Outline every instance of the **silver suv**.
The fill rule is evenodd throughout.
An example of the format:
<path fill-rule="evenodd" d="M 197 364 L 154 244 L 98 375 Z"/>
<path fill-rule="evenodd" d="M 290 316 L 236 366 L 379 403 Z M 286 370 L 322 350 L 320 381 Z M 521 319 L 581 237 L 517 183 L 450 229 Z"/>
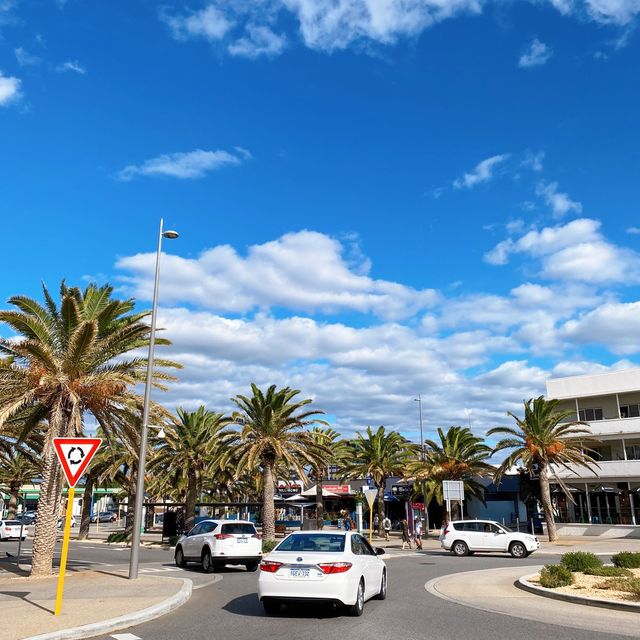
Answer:
<path fill-rule="evenodd" d="M 177 540 L 175 551 L 175 562 L 177 566 L 184 568 L 188 562 L 196 562 L 201 564 L 205 572 L 209 572 L 219 570 L 227 564 L 238 565 L 244 565 L 248 571 L 256 571 L 262 557 L 262 542 L 261 537 L 257 532 L 253 523 L 247 521 L 210 519 L 202 521 Z"/>

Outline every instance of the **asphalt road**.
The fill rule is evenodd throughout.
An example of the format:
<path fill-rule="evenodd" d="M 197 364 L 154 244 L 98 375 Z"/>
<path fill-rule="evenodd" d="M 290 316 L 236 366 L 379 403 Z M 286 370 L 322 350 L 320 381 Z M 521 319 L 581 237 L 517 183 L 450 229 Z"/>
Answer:
<path fill-rule="evenodd" d="M 117 633 L 115 637 L 127 633 L 143 640 L 158 640 L 228 638 L 235 640 L 256 640 L 266 638 L 289 638 L 297 640 L 328 640 L 384 638 L 400 638 L 404 640 L 497 640 L 552 638 L 556 640 L 592 640 L 594 632 L 553 625 L 485 612 L 445 601 L 426 593 L 424 584 L 432 578 L 451 573 L 503 566 L 517 562 L 507 556 L 478 555 L 460 559 L 440 552 L 406 554 L 391 552 L 394 556 L 387 561 L 389 573 L 389 594 L 385 601 L 368 601 L 362 618 L 354 618 L 330 609 L 307 607 L 285 610 L 277 616 L 266 617 L 256 596 L 257 574 L 240 569 L 229 568 L 222 572 L 223 580 L 211 584 L 205 580 L 211 577 L 194 567 L 185 572 L 199 587 L 188 602 L 171 615 Z M 163 555 L 163 560 L 145 564 L 146 569 L 167 571 L 167 575 L 186 575 L 171 567 L 171 551 L 144 550 Z M 535 556 L 517 561 L 519 565 L 538 565 L 546 560 Z M 598 634 L 598 640 L 629 640 L 626 636 Z M 107 551 L 95 549 L 96 558 L 105 558 Z M 104 635 L 101 640 L 113 640 L 114 636 Z M 544 619 L 544 604 L 541 603 L 541 619 Z"/>

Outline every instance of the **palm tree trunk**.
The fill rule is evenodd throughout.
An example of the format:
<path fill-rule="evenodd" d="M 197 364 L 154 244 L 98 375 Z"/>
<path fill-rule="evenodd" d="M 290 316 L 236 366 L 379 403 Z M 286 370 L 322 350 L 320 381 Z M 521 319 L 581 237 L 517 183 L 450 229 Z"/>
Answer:
<path fill-rule="evenodd" d="M 83 500 L 81 518 L 78 540 L 83 540 L 88 538 L 90 526 L 92 499 L 95 478 L 90 472 L 86 477 L 86 481 L 83 494 Z"/>
<path fill-rule="evenodd" d="M 548 475 L 548 471 L 546 465 L 541 465 L 540 470 L 539 481 L 541 493 L 541 500 L 545 516 L 547 527 L 548 538 L 550 542 L 555 542 L 557 539 L 557 534 L 552 505 Z"/>
<path fill-rule="evenodd" d="M 273 466 L 273 461 L 263 461 L 263 494 L 262 517 L 262 531 L 263 539 L 268 540 L 275 540 L 275 516 L 274 493 Z"/>
<path fill-rule="evenodd" d="M 59 515 L 61 496 L 61 475 L 57 457 L 52 445 L 46 451 L 38 501 L 36 525 L 33 544 L 31 576 L 46 576 L 51 574 L 53 569 L 53 557 L 57 534 L 57 523 Z"/>
<path fill-rule="evenodd" d="M 315 470 L 316 482 L 316 529 L 322 529 L 324 525 L 324 510 L 323 506 L 322 485 L 322 481 L 323 475 L 322 470 L 319 468 Z"/>
<path fill-rule="evenodd" d="M 14 482 L 9 483 L 9 495 L 10 495 L 7 513 L 7 519 L 11 520 L 15 518 L 20 495 L 19 496 L 19 492 L 22 484 Z"/>
<path fill-rule="evenodd" d="M 195 472 L 192 470 L 188 470 L 187 486 L 187 490 L 185 504 L 185 530 L 188 531 L 195 525 L 195 513 L 197 497 L 197 480 Z"/>
<path fill-rule="evenodd" d="M 380 485 L 379 484 L 377 494 L 377 498 L 378 524 L 379 527 L 378 532 L 379 537 L 385 515 L 384 514 L 384 494 L 386 482 L 386 478 L 382 478 Z"/>

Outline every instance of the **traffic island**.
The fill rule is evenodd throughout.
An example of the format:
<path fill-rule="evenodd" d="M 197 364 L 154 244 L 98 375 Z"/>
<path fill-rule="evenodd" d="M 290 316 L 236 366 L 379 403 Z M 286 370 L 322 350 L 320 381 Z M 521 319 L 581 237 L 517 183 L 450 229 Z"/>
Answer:
<path fill-rule="evenodd" d="M 158 617 L 173 611 L 189 599 L 193 585 L 189 579 L 149 576 L 129 580 L 121 574 L 104 571 L 84 571 L 67 574 L 61 616 L 54 616 L 57 581 L 57 576 L 44 578 L 16 577 L 0 577 L 0 606 L 6 614 L 4 623 L 0 629 L 0 640 L 61 640 L 73 638 L 85 638 L 126 628 Z"/>

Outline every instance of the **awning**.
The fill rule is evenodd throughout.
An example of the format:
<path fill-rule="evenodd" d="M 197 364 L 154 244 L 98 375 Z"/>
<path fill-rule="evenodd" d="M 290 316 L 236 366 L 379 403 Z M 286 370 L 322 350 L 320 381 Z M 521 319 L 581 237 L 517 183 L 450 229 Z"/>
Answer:
<path fill-rule="evenodd" d="M 317 489 L 317 485 L 315 485 L 305 491 L 301 492 L 300 496 L 315 496 Z M 322 497 L 341 497 L 337 494 L 329 491 L 322 487 Z"/>

